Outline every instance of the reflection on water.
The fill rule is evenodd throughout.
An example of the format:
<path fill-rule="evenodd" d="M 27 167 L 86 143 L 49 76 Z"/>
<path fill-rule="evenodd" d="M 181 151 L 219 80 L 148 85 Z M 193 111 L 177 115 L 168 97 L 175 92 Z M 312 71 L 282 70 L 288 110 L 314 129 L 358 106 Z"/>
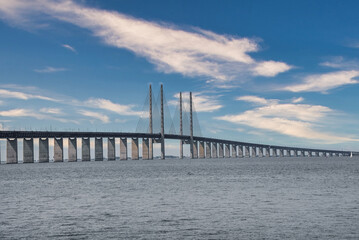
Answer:
<path fill-rule="evenodd" d="M 170 238 L 185 239 L 282 239 L 286 238 L 297 239 L 359 239 L 359 158 L 250 158 L 248 159 L 219 159 L 131 161 L 60 163 L 0 165 L 0 239 L 9 238 L 17 239 L 21 238 L 44 239 L 52 238 L 71 239 L 104 239 L 113 238 L 166 239 Z"/>

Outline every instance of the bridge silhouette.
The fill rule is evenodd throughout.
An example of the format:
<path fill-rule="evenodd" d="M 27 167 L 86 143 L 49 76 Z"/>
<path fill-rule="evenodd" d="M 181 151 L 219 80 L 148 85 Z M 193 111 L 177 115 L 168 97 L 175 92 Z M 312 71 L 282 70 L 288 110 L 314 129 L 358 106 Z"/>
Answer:
<path fill-rule="evenodd" d="M 81 132 L 59 131 L 0 131 L 0 139 L 6 139 L 6 163 L 11 164 L 19 163 L 18 140 L 23 139 L 23 163 L 35 163 L 34 150 L 34 139 L 39 138 L 39 144 L 38 153 L 40 163 L 50 161 L 49 150 L 49 141 L 53 138 L 53 158 L 54 162 L 63 162 L 66 158 L 68 162 L 74 162 L 78 160 L 77 153 L 77 139 L 82 138 L 82 161 L 91 161 L 91 151 L 90 138 L 94 139 L 95 161 L 101 161 L 105 158 L 103 148 L 104 144 L 103 139 L 107 137 L 107 160 L 116 160 L 116 139 L 120 139 L 120 152 L 119 156 L 120 160 L 125 160 L 129 159 L 128 148 L 128 139 L 131 139 L 131 159 L 136 160 L 140 159 L 139 148 L 139 144 L 142 144 L 142 159 L 147 160 L 154 159 L 153 152 L 153 144 L 160 144 L 161 148 L 161 159 L 166 159 L 166 146 L 165 139 L 179 140 L 179 159 L 183 158 L 183 145 L 189 144 L 190 148 L 190 156 L 192 159 L 199 158 L 223 158 L 262 157 L 342 157 L 346 156 L 359 155 L 357 152 L 295 147 L 252 143 L 248 142 L 212 138 L 194 135 L 194 117 L 192 93 L 189 93 L 189 135 L 184 134 L 184 117 L 182 93 L 179 93 L 179 132 L 172 132 L 165 133 L 165 107 L 163 89 L 163 85 L 161 85 L 160 98 L 160 114 L 159 118 L 160 128 L 158 131 L 154 132 L 153 111 L 154 109 L 153 102 L 152 88 L 150 84 L 149 89 L 149 99 L 147 108 L 144 112 L 148 117 L 148 123 L 147 130 L 142 132 Z M 67 159 L 64 155 L 64 139 L 68 138 L 68 154 Z"/>

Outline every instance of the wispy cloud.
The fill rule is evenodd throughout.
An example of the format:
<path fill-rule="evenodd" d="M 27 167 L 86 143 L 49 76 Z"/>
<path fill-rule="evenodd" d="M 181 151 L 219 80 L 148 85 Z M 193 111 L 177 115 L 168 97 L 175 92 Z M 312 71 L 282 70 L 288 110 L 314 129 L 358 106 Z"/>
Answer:
<path fill-rule="evenodd" d="M 38 20 L 35 16 L 44 15 L 90 30 L 106 44 L 115 47 L 124 48 L 144 57 L 157 66 L 158 70 L 168 73 L 180 73 L 187 76 L 202 76 L 214 80 L 220 85 L 225 86 L 224 82 L 239 81 L 243 75 L 252 76 L 266 76 L 271 77 L 288 70 L 292 67 L 286 63 L 271 60 L 267 61 L 257 61 L 248 54 L 252 52 L 258 52 L 260 48 L 255 40 L 243 37 L 221 35 L 197 28 L 183 29 L 169 24 L 147 21 L 115 12 L 93 8 L 78 4 L 70 0 L 62 1 L 36 0 L 30 2 L 19 0 L 3 0 L 4 4 L 0 4 L 0 10 L 2 18 L 13 23 L 22 24 Z"/>
<path fill-rule="evenodd" d="M 97 98 L 90 98 L 90 99 L 84 102 L 84 106 L 86 106 L 92 108 L 104 109 L 105 110 L 116 113 L 120 115 L 129 116 L 141 116 L 142 112 L 133 110 L 133 106 L 131 105 L 124 105 L 116 103 L 114 103 L 111 101 L 107 99 Z"/>
<path fill-rule="evenodd" d="M 28 117 L 35 118 L 41 120 L 47 119 L 48 120 L 53 120 L 63 122 L 70 122 L 78 124 L 78 121 L 70 119 L 67 119 L 56 117 L 51 116 L 47 114 L 40 113 L 37 111 L 33 109 L 30 109 L 18 108 L 16 109 L 6 110 L 4 111 L 0 111 L 0 116 L 5 117 L 17 118 L 20 117 Z"/>
<path fill-rule="evenodd" d="M 38 99 L 50 101 L 57 101 L 56 99 L 44 96 L 33 94 L 26 93 L 18 91 L 13 91 L 5 89 L 0 89 L 0 98 L 12 98 L 25 100 L 34 99 Z"/>
<path fill-rule="evenodd" d="M 319 140 L 323 143 L 336 143 L 352 141 L 359 141 L 359 139 L 348 137 L 339 136 L 319 130 L 316 124 L 325 122 L 325 120 L 330 114 L 334 114 L 333 110 L 327 107 L 319 105 L 298 104 L 290 103 L 282 103 L 278 100 L 268 100 L 266 99 L 262 101 L 262 105 L 251 110 L 246 111 L 242 113 L 234 115 L 228 115 L 217 117 L 217 119 L 226 121 L 237 124 L 249 126 L 256 129 L 260 129 L 294 137 L 313 140 Z M 253 99 L 248 98 L 238 98 L 238 100 L 253 102 L 257 104 L 261 101 L 252 101 L 258 97 L 253 97 Z"/>
<path fill-rule="evenodd" d="M 75 53 L 77 53 L 76 49 L 73 47 L 67 44 L 62 44 L 61 46 Z"/>
<path fill-rule="evenodd" d="M 223 106 L 218 99 L 219 96 L 208 95 L 204 92 L 193 92 L 192 95 L 193 104 L 196 112 L 213 112 L 222 108 Z M 183 99 L 182 103 L 183 108 L 189 110 L 189 94 L 187 93 L 182 93 L 182 99 Z M 176 106 L 179 102 L 179 100 L 178 100 L 173 100 L 169 101 L 169 104 Z M 175 93 L 174 98 L 179 99 L 180 95 Z"/>
<path fill-rule="evenodd" d="M 85 110 L 81 110 L 78 112 L 82 115 L 96 119 L 97 119 L 103 122 L 104 123 L 108 123 L 110 122 L 109 117 L 101 113 Z"/>
<path fill-rule="evenodd" d="M 39 111 L 43 113 L 45 113 L 57 115 L 62 115 L 64 114 L 61 109 L 57 108 L 41 108 Z"/>
<path fill-rule="evenodd" d="M 67 69 L 65 68 L 57 68 L 48 66 L 42 69 L 34 69 L 35 72 L 42 73 L 51 73 L 58 72 L 67 71 Z"/>
<path fill-rule="evenodd" d="M 339 87 L 344 85 L 355 84 L 359 83 L 355 78 L 359 77 L 359 71 L 355 70 L 348 71 L 340 71 L 322 74 L 318 74 L 310 75 L 305 78 L 302 83 L 290 85 L 279 89 L 282 90 L 294 92 L 319 92 L 326 93 L 328 90 Z"/>

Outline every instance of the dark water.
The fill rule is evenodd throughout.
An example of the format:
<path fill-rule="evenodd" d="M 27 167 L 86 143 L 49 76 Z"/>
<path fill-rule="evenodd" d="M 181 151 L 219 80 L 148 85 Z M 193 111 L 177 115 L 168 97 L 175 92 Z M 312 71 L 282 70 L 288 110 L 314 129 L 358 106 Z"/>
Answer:
<path fill-rule="evenodd" d="M 71 239 L 203 239 L 359 239 L 359 158 L 258 158 L 256 159 L 230 159 L 172 160 L 59 163 L 4 165 L 0 165 L 0 239 L 46 239 L 50 238 Z"/>

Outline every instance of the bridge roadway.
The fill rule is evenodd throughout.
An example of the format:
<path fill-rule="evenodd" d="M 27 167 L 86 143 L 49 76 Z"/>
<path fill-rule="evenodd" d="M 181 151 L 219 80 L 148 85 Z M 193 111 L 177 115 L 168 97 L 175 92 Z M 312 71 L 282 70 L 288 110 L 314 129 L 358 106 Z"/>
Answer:
<path fill-rule="evenodd" d="M 82 161 L 90 161 L 90 138 L 95 138 L 95 160 L 103 160 L 103 138 L 108 138 L 108 160 L 115 160 L 116 156 L 115 149 L 115 138 L 120 138 L 120 159 L 125 160 L 128 158 L 127 149 L 127 139 L 130 137 L 132 146 L 132 159 L 139 159 L 139 139 L 142 139 L 142 159 L 153 159 L 153 143 L 162 143 L 160 133 L 103 132 L 46 131 L 0 131 L 0 139 L 7 139 L 6 151 L 7 153 L 6 163 L 18 163 L 18 146 L 17 139 L 23 139 L 23 159 L 24 163 L 30 163 L 34 162 L 34 138 L 39 138 L 39 162 L 49 162 L 49 138 L 54 138 L 54 162 L 61 162 L 66 159 L 63 155 L 63 138 L 68 138 L 68 161 L 77 161 L 77 138 L 82 138 Z M 241 157 L 265 157 L 302 156 L 320 156 L 342 156 L 359 155 L 358 152 L 319 149 L 311 148 L 303 148 L 284 146 L 261 144 L 204 137 L 194 136 L 192 142 L 190 136 L 184 135 L 164 134 L 164 139 L 180 140 L 180 145 L 193 143 L 193 150 L 192 158 Z"/>

